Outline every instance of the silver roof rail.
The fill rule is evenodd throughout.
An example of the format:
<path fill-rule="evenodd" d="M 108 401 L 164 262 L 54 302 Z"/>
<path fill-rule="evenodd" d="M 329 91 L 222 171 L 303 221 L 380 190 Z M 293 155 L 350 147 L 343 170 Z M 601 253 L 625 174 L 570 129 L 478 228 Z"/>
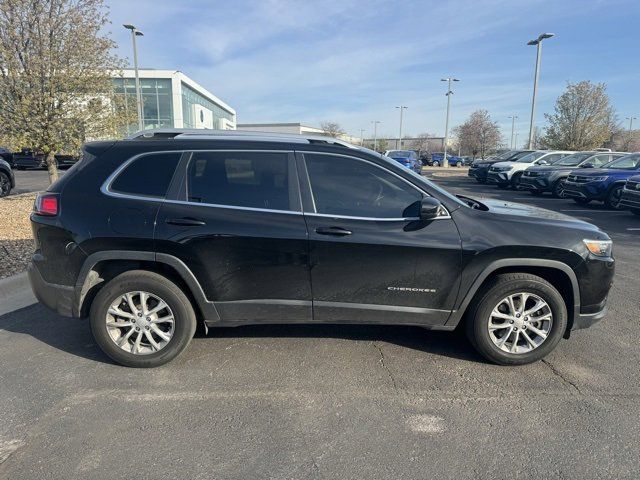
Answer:
<path fill-rule="evenodd" d="M 247 140 L 260 141 L 304 143 L 310 144 L 315 143 L 320 143 L 333 144 L 354 149 L 360 149 L 360 147 L 351 144 L 345 141 L 328 136 L 264 132 L 239 130 L 220 130 L 196 129 L 159 128 L 139 131 L 126 138 L 129 140 L 166 139 L 176 138 L 183 139 L 209 139 L 226 140 L 234 138 L 241 138 Z"/>

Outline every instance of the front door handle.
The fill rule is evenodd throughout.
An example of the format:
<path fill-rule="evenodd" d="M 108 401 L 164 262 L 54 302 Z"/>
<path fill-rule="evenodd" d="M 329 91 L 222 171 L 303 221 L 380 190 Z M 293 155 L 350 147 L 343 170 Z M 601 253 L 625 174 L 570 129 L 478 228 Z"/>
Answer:
<path fill-rule="evenodd" d="M 340 227 L 319 227 L 315 229 L 316 233 L 321 235 L 340 236 L 347 236 L 352 234 L 352 231 L 344 229 Z"/>
<path fill-rule="evenodd" d="M 166 219 L 166 224 L 181 226 L 201 226 L 206 225 L 206 222 L 196 219 L 187 217 L 187 218 Z"/>

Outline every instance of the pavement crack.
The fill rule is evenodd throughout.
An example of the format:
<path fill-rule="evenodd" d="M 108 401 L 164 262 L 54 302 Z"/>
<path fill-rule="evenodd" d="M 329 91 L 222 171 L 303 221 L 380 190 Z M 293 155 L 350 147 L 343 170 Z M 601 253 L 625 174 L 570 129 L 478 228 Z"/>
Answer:
<path fill-rule="evenodd" d="M 394 390 L 399 391 L 397 383 L 391 371 L 388 367 L 385 362 L 385 357 L 381 347 L 374 341 L 372 343 L 374 347 L 378 350 L 379 356 L 379 360 L 380 364 L 387 373 L 392 383 Z"/>
<path fill-rule="evenodd" d="M 570 380 L 566 377 L 550 362 L 548 360 L 542 359 L 541 362 L 548 366 L 552 373 L 559 377 L 563 382 L 571 386 L 579 395 L 583 395 L 583 393 L 576 383 Z"/>

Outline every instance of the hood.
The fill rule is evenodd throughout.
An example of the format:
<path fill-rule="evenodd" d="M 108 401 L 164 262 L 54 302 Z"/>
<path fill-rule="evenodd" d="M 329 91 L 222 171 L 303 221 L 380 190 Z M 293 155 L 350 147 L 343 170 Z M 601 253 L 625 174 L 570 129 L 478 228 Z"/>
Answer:
<path fill-rule="evenodd" d="M 622 176 L 626 177 L 630 175 L 634 175 L 640 174 L 640 171 L 636 169 L 617 169 L 595 168 L 591 168 L 587 169 L 573 169 L 572 174 L 586 177 L 599 176 L 609 175 L 610 176 Z"/>
<path fill-rule="evenodd" d="M 487 206 L 490 212 L 495 214 L 506 215 L 559 222 L 569 226 L 585 229 L 598 229 L 597 227 L 589 223 L 564 214 L 530 205 L 491 199 L 482 199 L 482 203 Z"/>
<path fill-rule="evenodd" d="M 517 162 L 507 161 L 502 161 L 494 163 L 493 163 L 492 167 L 511 167 Z"/>

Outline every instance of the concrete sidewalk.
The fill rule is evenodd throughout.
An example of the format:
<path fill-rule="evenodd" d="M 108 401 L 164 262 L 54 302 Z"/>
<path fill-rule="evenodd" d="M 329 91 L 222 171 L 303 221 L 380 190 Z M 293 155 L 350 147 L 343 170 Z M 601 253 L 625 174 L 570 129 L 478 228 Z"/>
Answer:
<path fill-rule="evenodd" d="M 37 301 L 31 289 L 26 272 L 23 272 L 0 280 L 0 316 L 36 303 Z"/>

